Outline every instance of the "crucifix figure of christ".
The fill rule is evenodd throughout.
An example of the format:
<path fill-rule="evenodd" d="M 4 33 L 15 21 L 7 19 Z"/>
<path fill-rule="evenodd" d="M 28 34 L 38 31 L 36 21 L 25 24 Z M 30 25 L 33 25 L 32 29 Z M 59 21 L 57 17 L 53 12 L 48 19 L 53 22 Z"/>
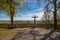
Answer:
<path fill-rule="evenodd" d="M 34 24 L 33 28 L 37 27 L 36 26 L 36 18 L 39 18 L 35 15 L 31 18 L 34 18 Z"/>

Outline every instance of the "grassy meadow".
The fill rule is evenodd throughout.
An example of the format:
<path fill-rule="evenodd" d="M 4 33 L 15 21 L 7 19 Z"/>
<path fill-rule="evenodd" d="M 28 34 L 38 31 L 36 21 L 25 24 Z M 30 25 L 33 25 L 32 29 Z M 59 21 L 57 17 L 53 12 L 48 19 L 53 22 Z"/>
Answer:
<path fill-rule="evenodd" d="M 32 22 L 14 22 L 14 28 L 30 28 L 35 25 L 34 24 L 33 22 Z M 44 28 L 53 28 L 54 27 L 53 22 L 48 23 L 46 22 L 36 22 L 36 25 L 34 26 L 41 28 L 39 27 Z M 0 21 L 0 28 L 7 28 L 11 27 L 10 21 Z M 60 23 L 58 23 L 57 28 L 59 28 L 60 30 Z"/>

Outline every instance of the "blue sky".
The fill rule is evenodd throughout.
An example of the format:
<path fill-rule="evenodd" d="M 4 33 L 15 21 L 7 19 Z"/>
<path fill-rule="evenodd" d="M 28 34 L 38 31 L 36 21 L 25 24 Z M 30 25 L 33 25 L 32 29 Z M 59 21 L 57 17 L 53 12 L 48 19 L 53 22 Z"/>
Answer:
<path fill-rule="evenodd" d="M 14 20 L 33 20 L 32 16 L 36 15 L 37 16 L 38 16 L 37 20 L 41 20 L 43 15 L 43 11 L 44 13 L 43 9 L 44 5 L 41 5 L 36 2 L 36 0 L 35 1 L 33 0 L 29 0 L 27 7 L 22 7 L 25 5 L 21 6 L 18 10 L 17 8 L 17 13 L 14 18 Z M 5 11 L 0 11 L 0 20 L 10 20 L 10 18 Z"/>

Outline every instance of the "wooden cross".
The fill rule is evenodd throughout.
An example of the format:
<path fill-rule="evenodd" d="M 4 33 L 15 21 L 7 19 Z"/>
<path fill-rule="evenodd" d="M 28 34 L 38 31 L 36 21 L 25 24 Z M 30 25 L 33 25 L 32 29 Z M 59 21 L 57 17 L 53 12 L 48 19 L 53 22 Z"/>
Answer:
<path fill-rule="evenodd" d="M 34 24 L 33 28 L 35 28 L 36 22 L 36 18 L 39 18 L 35 15 L 31 18 L 34 18 Z"/>

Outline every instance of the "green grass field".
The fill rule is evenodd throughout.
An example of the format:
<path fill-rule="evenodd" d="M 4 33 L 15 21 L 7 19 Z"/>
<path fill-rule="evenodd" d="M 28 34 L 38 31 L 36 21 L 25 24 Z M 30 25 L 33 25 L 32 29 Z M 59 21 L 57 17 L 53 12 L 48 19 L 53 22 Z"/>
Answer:
<path fill-rule="evenodd" d="M 34 26 L 34 23 L 32 22 L 14 22 L 14 28 L 26 28 Z M 48 28 L 53 28 L 54 26 L 52 25 L 54 24 L 50 22 L 49 24 L 46 22 L 37 22 L 35 26 L 37 27 Z M 10 22 L 2 22 L 4 21 L 0 22 L 0 28 L 7 28 L 11 27 Z M 60 30 L 60 23 L 57 24 L 59 25 L 57 25 Z"/>

